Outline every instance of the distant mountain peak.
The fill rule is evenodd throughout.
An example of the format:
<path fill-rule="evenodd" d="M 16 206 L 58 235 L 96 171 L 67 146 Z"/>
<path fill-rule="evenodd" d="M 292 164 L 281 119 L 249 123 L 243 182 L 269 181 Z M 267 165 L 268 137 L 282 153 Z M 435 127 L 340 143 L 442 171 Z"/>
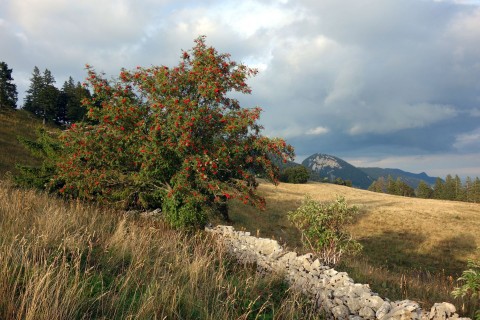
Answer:
<path fill-rule="evenodd" d="M 338 169 L 342 169 L 342 165 L 338 161 L 339 159 L 333 156 L 324 154 L 317 153 L 308 158 L 308 167 L 315 171 L 321 171 L 326 169 L 327 168 Z"/>
<path fill-rule="evenodd" d="M 366 189 L 371 184 L 372 180 L 362 171 L 345 161 L 337 157 L 328 154 L 316 153 L 305 159 L 301 164 L 308 168 L 314 173 L 311 177 L 314 180 L 323 181 L 325 178 L 333 182 L 336 178 L 340 178 L 344 180 L 350 180 L 353 186 Z"/>

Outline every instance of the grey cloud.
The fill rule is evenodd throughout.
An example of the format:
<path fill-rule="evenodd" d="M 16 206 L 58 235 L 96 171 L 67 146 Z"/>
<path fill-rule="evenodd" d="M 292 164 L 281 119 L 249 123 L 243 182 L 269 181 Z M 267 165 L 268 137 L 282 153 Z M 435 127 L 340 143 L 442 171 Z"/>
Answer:
<path fill-rule="evenodd" d="M 395 155 L 412 155 L 465 153 L 474 148 L 480 103 L 480 6 L 456 3 L 452 1 L 382 0 L 341 1 L 337 0 L 260 1 L 132 1 L 100 1 L 89 0 L 73 3 L 65 0 L 25 1 L 6 0 L 0 3 L 0 40 L 3 44 L 0 58 L 14 68 L 14 77 L 25 91 L 34 64 L 51 70 L 60 83 L 70 75 L 80 81 L 85 75 L 82 65 L 89 63 L 111 75 L 117 74 L 121 67 L 133 68 L 137 65 L 177 64 L 182 49 L 187 50 L 193 46 L 193 39 L 202 34 L 207 34 L 207 41 L 221 52 L 230 52 L 234 60 L 258 66 L 262 72 L 250 82 L 253 92 L 250 96 L 237 96 L 245 107 L 260 105 L 264 110 L 261 120 L 267 134 L 285 136 L 297 149 L 297 153 L 306 155 L 321 151 L 343 156 L 385 157 Z"/>

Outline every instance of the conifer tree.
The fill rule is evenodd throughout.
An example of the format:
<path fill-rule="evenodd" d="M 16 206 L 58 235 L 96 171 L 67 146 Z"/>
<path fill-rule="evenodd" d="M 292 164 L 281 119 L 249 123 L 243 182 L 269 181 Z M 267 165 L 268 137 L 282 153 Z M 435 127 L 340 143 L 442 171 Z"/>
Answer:
<path fill-rule="evenodd" d="M 27 95 L 25 96 L 23 108 L 37 116 L 41 115 L 40 111 L 40 107 L 38 103 L 39 96 L 43 86 L 43 79 L 39 69 L 37 66 L 35 66 L 30 81 L 30 88 L 26 91 Z"/>
<path fill-rule="evenodd" d="M 57 115 L 57 119 L 56 121 L 58 124 L 65 125 L 71 124 L 75 122 L 83 121 L 85 117 L 87 109 L 82 106 L 81 102 L 83 98 L 90 98 L 90 94 L 88 90 L 82 87 L 79 82 L 75 83 L 72 77 L 69 77 L 69 80 L 64 82 L 63 86 L 59 94 L 58 102 Z"/>
<path fill-rule="evenodd" d="M 403 181 L 402 181 L 400 177 L 398 177 L 395 183 L 396 189 L 396 193 L 394 194 L 407 197 L 414 197 L 415 195 L 414 189 L 408 185 L 408 184 Z"/>
<path fill-rule="evenodd" d="M 460 201 L 465 201 L 466 196 L 464 187 L 459 176 L 457 175 L 456 174 L 454 179 L 455 185 L 455 200 Z"/>
<path fill-rule="evenodd" d="M 9 69 L 7 64 L 4 62 L 0 62 L 0 110 L 5 109 L 15 109 L 17 100 L 17 91 L 16 86 L 13 82 L 12 73 L 12 69 Z"/>
<path fill-rule="evenodd" d="M 421 180 L 416 190 L 416 193 L 417 197 L 422 198 L 428 199 L 432 197 L 433 193 L 433 191 L 431 188 L 425 181 Z"/>
<path fill-rule="evenodd" d="M 59 90 L 54 86 L 55 80 L 53 76 L 47 68 L 41 76 L 39 69 L 35 65 L 32 75 L 30 87 L 27 91 L 24 104 L 24 109 L 31 112 L 38 117 L 43 119 L 43 122 L 56 122 L 57 118 L 57 106 L 59 94 Z"/>
<path fill-rule="evenodd" d="M 384 177 L 379 177 L 377 180 L 372 183 L 368 189 L 368 190 L 381 193 L 384 193 L 386 188 L 385 181 Z"/>
<path fill-rule="evenodd" d="M 473 188 L 473 183 L 471 177 L 467 176 L 466 181 L 465 179 L 464 196 L 464 201 L 471 202 L 473 202 L 473 198 L 472 194 Z"/>
<path fill-rule="evenodd" d="M 386 193 L 394 195 L 397 194 L 397 188 L 395 180 L 389 175 L 387 179 L 387 182 Z"/>
<path fill-rule="evenodd" d="M 444 199 L 444 183 L 442 179 L 441 178 L 437 178 L 433 189 L 433 198 L 438 199 Z"/>
<path fill-rule="evenodd" d="M 449 173 L 446 177 L 444 186 L 443 191 L 443 195 L 442 199 L 449 200 L 455 200 L 456 198 L 456 185 L 455 181 L 451 175 Z"/>
<path fill-rule="evenodd" d="M 478 203 L 480 202 L 480 181 L 479 177 L 476 177 L 473 183 L 472 188 L 472 198 L 473 202 Z"/>

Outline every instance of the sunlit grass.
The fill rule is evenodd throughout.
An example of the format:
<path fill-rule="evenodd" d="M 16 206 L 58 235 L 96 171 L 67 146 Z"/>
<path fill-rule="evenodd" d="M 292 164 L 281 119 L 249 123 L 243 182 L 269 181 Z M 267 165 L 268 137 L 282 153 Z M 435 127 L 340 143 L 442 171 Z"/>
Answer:
<path fill-rule="evenodd" d="M 298 293 L 291 291 L 279 275 L 261 276 L 256 273 L 254 266 L 241 266 L 232 261 L 223 247 L 203 232 L 189 234 L 172 230 L 160 222 L 140 217 L 127 217 L 123 213 L 74 202 L 64 202 L 34 191 L 13 189 L 7 182 L 0 181 L 0 283 L 0 319 L 242 319 L 311 319 L 318 318 L 311 303 Z"/>
<path fill-rule="evenodd" d="M 263 212 L 234 201 L 231 211 L 232 224 L 237 228 L 246 230 L 264 237 L 272 237 L 298 251 L 303 251 L 299 233 L 287 219 L 287 213 L 299 207 L 306 193 L 319 201 L 334 201 L 337 195 L 344 196 L 349 204 L 359 206 L 361 214 L 349 230 L 364 246 L 361 256 L 347 260 L 338 268 L 349 272 L 355 280 L 364 283 L 369 283 L 374 291 L 393 300 L 400 299 L 409 299 L 418 301 L 427 311 L 436 302 L 450 301 L 467 315 L 473 316 L 473 310 L 479 308 L 479 301 L 453 299 L 450 293 L 458 285 L 456 280 L 467 265 L 468 259 L 480 259 L 480 204 L 449 201 L 409 198 L 371 192 L 332 184 L 310 183 L 304 185 L 283 183 L 277 186 L 262 182 L 259 189 L 266 198 L 268 208 Z"/>
<path fill-rule="evenodd" d="M 8 172 L 15 172 L 15 164 L 30 165 L 35 165 L 40 163 L 38 159 L 34 158 L 27 149 L 25 149 L 17 139 L 17 136 L 21 136 L 34 140 L 37 127 L 42 125 L 41 121 L 35 118 L 27 112 L 22 110 L 0 110 L 0 179 Z"/>

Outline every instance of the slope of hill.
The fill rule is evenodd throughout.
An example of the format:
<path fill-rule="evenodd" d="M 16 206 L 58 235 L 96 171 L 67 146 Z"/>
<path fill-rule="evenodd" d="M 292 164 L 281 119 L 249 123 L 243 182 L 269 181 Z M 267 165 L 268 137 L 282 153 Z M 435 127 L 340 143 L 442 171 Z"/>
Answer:
<path fill-rule="evenodd" d="M 385 263 L 400 268 L 410 264 L 414 267 L 433 270 L 460 271 L 464 266 L 469 258 L 480 259 L 480 232 L 480 204 L 441 200 L 410 198 L 379 193 L 337 185 L 312 182 L 305 184 L 294 184 L 282 183 L 277 186 L 267 183 L 260 183 L 259 191 L 266 198 L 267 206 L 265 213 L 250 207 L 238 204 L 232 208 L 232 219 L 238 228 L 242 227 L 254 232 L 258 229 L 265 235 L 281 239 L 293 247 L 300 246 L 298 234 L 286 217 L 287 213 L 299 207 L 306 193 L 319 201 L 332 201 L 339 195 L 343 195 L 350 204 L 358 206 L 362 212 L 361 218 L 351 227 L 352 233 L 363 242 L 367 254 L 371 260 L 379 264 Z"/>
<path fill-rule="evenodd" d="M 0 180 L 6 172 L 15 172 L 15 165 L 18 164 L 28 165 L 27 164 L 34 165 L 39 163 L 39 160 L 32 156 L 30 152 L 21 145 L 17 138 L 19 136 L 34 140 L 36 136 L 36 128 L 42 126 L 42 122 L 27 112 L 22 110 L 9 110 L 0 112 Z"/>
<path fill-rule="evenodd" d="M 370 167 L 357 167 L 375 180 L 383 176 L 386 180 L 390 176 L 395 180 L 399 178 L 410 186 L 415 189 L 422 180 L 430 185 L 434 185 L 437 177 L 432 177 L 428 176 L 425 172 L 418 174 L 413 173 L 404 171 L 399 169 L 386 168 Z"/>
<path fill-rule="evenodd" d="M 255 269 L 236 264 L 228 257 L 226 247 L 218 244 L 213 238 L 200 233 L 193 234 L 172 230 L 156 219 L 147 218 L 77 201 L 65 201 L 31 190 L 15 189 L 7 182 L 0 180 L 0 320 L 25 319 L 254 319 L 317 319 L 314 304 L 306 302 L 299 294 L 287 289 L 287 284 L 275 275 L 261 275 L 256 273 Z"/>
<path fill-rule="evenodd" d="M 448 301 L 461 306 L 463 301 L 452 299 L 451 292 L 458 284 L 454 281 L 466 267 L 468 259 L 480 260 L 480 204 L 428 199 L 410 198 L 379 193 L 332 184 L 311 182 L 306 184 L 293 184 L 283 183 L 277 186 L 266 183 L 260 184 L 259 191 L 266 198 L 267 206 L 264 212 L 244 205 L 240 202 L 235 202 L 230 211 L 233 226 L 264 237 L 271 237 L 301 252 L 301 236 L 287 218 L 287 213 L 298 208 L 307 193 L 319 201 L 334 201 L 337 195 L 343 195 L 349 204 L 359 207 L 361 214 L 355 223 L 349 227 L 350 232 L 364 246 L 361 255 L 345 262 L 344 268 L 356 281 L 369 283 L 373 290 L 390 298 L 399 299 L 411 298 L 427 305 L 436 301 Z M 468 308 L 475 310 L 480 306 L 474 301 Z"/>
<path fill-rule="evenodd" d="M 344 180 L 348 180 L 352 181 L 352 186 L 367 189 L 373 181 L 367 174 L 345 161 L 337 157 L 320 153 L 316 153 L 305 159 L 302 164 L 313 172 L 312 180 L 322 181 L 324 177 L 327 178 L 331 181 L 333 181 L 337 178 L 341 178 Z"/>

